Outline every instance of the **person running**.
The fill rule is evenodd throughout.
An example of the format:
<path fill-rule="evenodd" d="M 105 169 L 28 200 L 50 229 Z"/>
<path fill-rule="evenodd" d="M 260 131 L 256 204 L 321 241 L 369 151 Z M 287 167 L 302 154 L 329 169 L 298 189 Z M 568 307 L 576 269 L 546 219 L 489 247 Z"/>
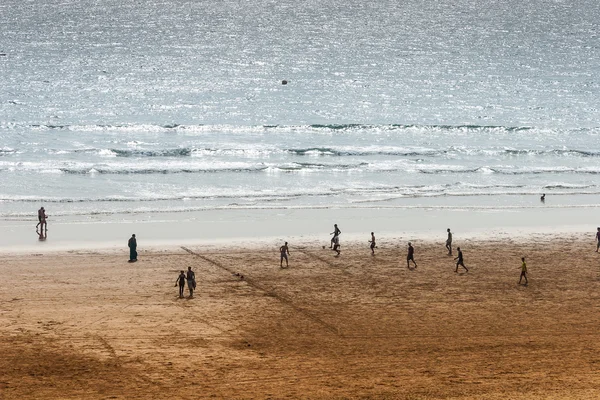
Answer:
<path fill-rule="evenodd" d="M 184 271 L 182 270 L 181 270 L 179 275 L 175 284 L 175 286 L 179 286 L 179 297 L 182 298 L 184 297 L 184 290 L 186 282 L 186 275 Z"/>
<path fill-rule="evenodd" d="M 376 247 L 376 241 L 374 233 L 375 232 L 371 232 L 371 240 L 369 240 L 370 244 L 370 248 L 374 257 L 375 254 L 374 250 Z"/>
<path fill-rule="evenodd" d="M 339 236 L 334 236 L 334 238 L 332 239 L 334 243 L 333 248 L 332 250 L 337 252 L 337 256 L 339 256 L 341 252 L 340 249 Z"/>
<path fill-rule="evenodd" d="M 448 234 L 446 243 L 445 247 L 446 247 L 448 251 L 448 255 L 452 255 L 452 234 L 450 228 L 447 229 L 447 234 Z"/>
<path fill-rule="evenodd" d="M 410 261 L 412 261 L 416 270 L 417 266 L 417 265 L 414 259 L 414 248 L 411 243 L 412 242 L 408 242 L 407 264 L 407 268 L 411 269 L 410 268 Z"/>
<path fill-rule="evenodd" d="M 521 283 L 522 278 L 525 278 L 525 286 L 529 285 L 528 284 L 527 273 L 527 267 L 524 256 L 520 259 L 522 260 L 521 272 L 519 282 L 520 285 Z"/>
<path fill-rule="evenodd" d="M 463 254 L 460 248 L 461 247 L 457 247 L 458 255 L 454 260 L 457 260 L 456 267 L 454 272 L 458 272 L 458 267 L 459 265 L 463 267 L 467 272 L 469 271 L 467 267 L 464 265 Z"/>
<path fill-rule="evenodd" d="M 597 246 L 596 252 L 598 252 L 600 248 L 600 227 L 598 227 L 597 230 L 596 234 Z"/>
<path fill-rule="evenodd" d="M 133 234 L 132 235 L 128 242 L 128 246 L 130 249 L 130 257 L 129 262 L 136 262 L 137 260 L 137 243 L 136 236 L 137 235 Z"/>
<path fill-rule="evenodd" d="M 285 258 L 286 264 L 286 269 L 289 265 L 288 260 L 289 251 L 288 242 L 284 242 L 286 243 L 284 245 L 280 247 L 279 252 L 280 250 L 280 267 L 282 267 L 282 263 Z"/>
<path fill-rule="evenodd" d="M 44 229 L 47 230 L 47 223 L 46 221 L 47 217 L 44 207 L 41 207 L 38 211 L 38 224 L 36 225 L 36 229 L 41 226 L 41 229 L 44 230 Z"/>
<path fill-rule="evenodd" d="M 341 234 L 341 230 L 339 229 L 337 224 L 334 224 L 334 232 L 330 233 L 333 236 L 331 240 L 330 248 L 332 248 L 333 249 L 335 245 L 335 239 Z"/>
<path fill-rule="evenodd" d="M 193 293 L 196 287 L 195 273 L 192 271 L 192 267 L 188 267 L 188 270 L 186 274 L 186 279 L 188 287 L 189 293 L 189 298 L 193 298 Z"/>

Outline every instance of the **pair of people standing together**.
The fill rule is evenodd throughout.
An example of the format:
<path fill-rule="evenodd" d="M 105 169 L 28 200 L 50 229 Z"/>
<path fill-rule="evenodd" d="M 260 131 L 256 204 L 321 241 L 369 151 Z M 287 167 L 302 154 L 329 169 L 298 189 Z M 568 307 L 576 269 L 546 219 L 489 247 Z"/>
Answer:
<path fill-rule="evenodd" d="M 182 298 L 184 297 L 184 289 L 187 282 L 189 293 L 189 298 L 193 298 L 193 293 L 196 288 L 195 274 L 191 267 L 188 267 L 187 273 L 182 270 L 179 275 L 176 282 L 175 286 L 179 286 L 179 297 Z"/>

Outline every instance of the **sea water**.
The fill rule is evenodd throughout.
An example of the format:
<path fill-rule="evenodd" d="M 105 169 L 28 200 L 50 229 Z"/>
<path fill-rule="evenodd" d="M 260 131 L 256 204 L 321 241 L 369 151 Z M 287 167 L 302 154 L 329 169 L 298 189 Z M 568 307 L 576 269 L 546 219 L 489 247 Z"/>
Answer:
<path fill-rule="evenodd" d="M 86 216 L 119 213 L 136 214 L 218 209 L 292 208 L 473 207 L 505 208 L 542 206 L 538 197 L 546 192 L 546 207 L 596 207 L 600 186 L 600 34 L 596 20 L 600 10 L 598 1 L 553 1 L 393 0 L 258 1 L 4 0 L 0 5 L 0 219 L 30 218 L 43 205 L 52 216 Z"/>

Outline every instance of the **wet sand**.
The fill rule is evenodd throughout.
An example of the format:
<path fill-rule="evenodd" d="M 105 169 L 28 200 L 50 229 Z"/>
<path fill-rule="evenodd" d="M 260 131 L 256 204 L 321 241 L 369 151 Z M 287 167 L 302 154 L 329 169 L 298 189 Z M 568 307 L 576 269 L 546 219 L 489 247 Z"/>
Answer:
<path fill-rule="evenodd" d="M 195 398 L 277 399 L 286 398 L 329 399 L 350 398 L 399 399 L 600 399 L 600 259 L 591 234 L 541 235 L 518 239 L 460 239 L 455 233 L 455 245 L 461 245 L 469 272 L 454 273 L 454 264 L 441 242 L 414 240 L 418 269 L 406 269 L 405 239 L 381 237 L 375 258 L 371 256 L 367 241 L 342 244 L 342 255 L 337 258 L 324 241 L 290 242 L 290 268 L 279 268 L 278 242 L 252 246 L 241 243 L 235 248 L 192 246 L 146 251 L 141 246 L 138 263 L 127 263 L 127 251 L 80 251 L 0 255 L 0 399 L 102 399 Z M 195 268 L 199 287 L 194 299 L 178 299 L 175 283 L 179 269 Z M 521 256 L 526 256 L 530 273 L 528 286 L 517 285 Z"/>

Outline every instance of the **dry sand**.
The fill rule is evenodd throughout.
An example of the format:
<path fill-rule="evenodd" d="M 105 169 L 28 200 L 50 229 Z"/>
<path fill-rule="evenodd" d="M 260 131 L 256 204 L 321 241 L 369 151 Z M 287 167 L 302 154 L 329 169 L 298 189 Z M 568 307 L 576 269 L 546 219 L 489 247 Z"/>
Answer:
<path fill-rule="evenodd" d="M 469 272 L 455 274 L 453 260 L 444 252 L 443 243 L 415 241 L 417 270 L 406 269 L 404 245 L 399 249 L 396 241 L 382 241 L 373 258 L 366 244 L 343 245 L 340 258 L 319 243 L 291 244 L 290 268 L 280 269 L 276 243 L 269 247 L 207 248 L 188 246 L 196 255 L 180 249 L 139 253 L 140 262 L 127 264 L 127 253 L 77 252 L 0 256 L 0 399 L 99 399 L 292 398 L 321 399 L 356 398 L 399 399 L 600 399 L 600 315 L 599 311 L 600 259 L 590 236 L 574 235 L 557 239 L 539 236 L 523 241 L 460 241 Z M 191 265 L 197 272 L 198 292 L 194 299 L 179 299 L 174 285 L 179 270 Z M 521 255 L 527 256 L 530 282 L 528 287 L 518 285 Z"/>

